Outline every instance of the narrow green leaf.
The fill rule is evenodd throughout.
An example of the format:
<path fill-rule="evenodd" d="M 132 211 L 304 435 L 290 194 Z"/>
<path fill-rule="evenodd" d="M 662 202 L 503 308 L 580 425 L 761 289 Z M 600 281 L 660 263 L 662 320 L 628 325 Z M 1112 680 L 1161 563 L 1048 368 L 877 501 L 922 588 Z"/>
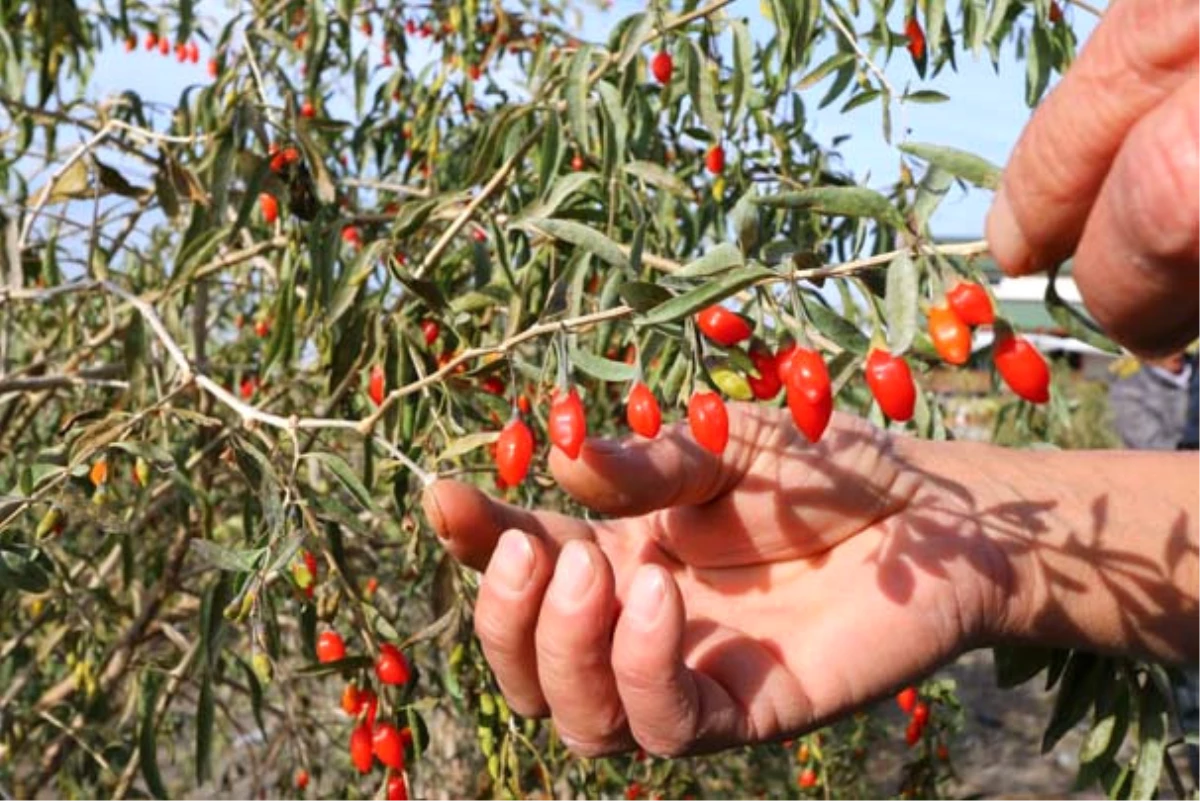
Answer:
<path fill-rule="evenodd" d="M 545 119 L 545 126 L 539 149 L 538 174 L 539 196 L 544 199 L 557 185 L 554 179 L 558 173 L 563 154 L 562 139 L 562 128 L 559 114 L 552 112 Z"/>
<path fill-rule="evenodd" d="M 856 73 L 856 65 L 854 54 L 850 53 L 850 58 L 840 65 L 837 69 L 837 76 L 818 105 L 818 109 L 825 108 L 840 96 L 851 83 Z"/>
<path fill-rule="evenodd" d="M 629 17 L 628 29 L 618 62 L 618 69 L 622 71 L 638 56 L 645 40 L 653 32 L 654 22 L 654 16 L 648 13 L 640 12 Z"/>
<path fill-rule="evenodd" d="M 905 102 L 927 104 L 941 103 L 950 100 L 949 96 L 941 92 L 933 90 L 919 90 L 917 91 L 908 93 L 902 96 L 902 101 Z"/>
<path fill-rule="evenodd" d="M 822 214 L 852 217 L 868 217 L 896 228 L 905 228 L 904 218 L 893 204 L 882 194 L 864 187 L 819 187 L 757 198 L 755 202 L 771 207 L 806 209 Z"/>
<path fill-rule="evenodd" d="M 626 159 L 626 152 L 629 129 L 629 122 L 622 103 L 622 99 L 617 88 L 610 83 L 601 81 L 597 85 L 597 90 L 600 94 L 601 108 L 607 122 L 606 130 L 611 133 L 613 147 L 605 149 L 604 156 L 606 162 L 611 159 L 613 164 L 622 164 Z M 606 168 L 605 175 L 611 174 Z"/>
<path fill-rule="evenodd" d="M 212 774 L 211 765 L 212 741 L 215 713 L 213 692 L 210 673 L 206 668 L 202 673 L 199 695 L 196 712 L 196 731 L 195 772 L 197 784 L 205 784 Z"/>
<path fill-rule="evenodd" d="M 693 104 L 703 124 L 714 139 L 719 139 L 723 129 L 722 117 L 716 102 L 716 93 L 712 74 L 709 69 L 709 61 L 695 41 L 688 39 L 690 47 L 690 55 L 688 59 L 688 85 Z"/>
<path fill-rule="evenodd" d="M 1005 24 L 1005 20 L 1011 1 L 1012 0 L 993 0 L 987 21 L 984 31 L 984 36 L 985 40 L 992 40 L 1000 33 Z"/>
<path fill-rule="evenodd" d="M 189 552 L 206 569 L 215 569 L 233 572 L 248 572 L 254 570 L 258 563 L 266 552 L 266 548 L 259 548 L 243 550 L 235 550 L 218 544 L 210 540 L 192 539 L 189 543 Z"/>
<path fill-rule="evenodd" d="M 623 302 L 638 312 L 645 312 L 669 300 L 672 296 L 668 290 L 656 284 L 648 282 L 626 282 L 617 286 L 618 293 Z"/>
<path fill-rule="evenodd" d="M 153 798 L 166 799 L 170 796 L 163 782 L 157 761 L 156 726 L 156 711 L 161 675 L 152 670 L 147 670 L 143 676 L 139 698 L 139 726 L 138 753 L 139 765 L 148 790 Z"/>
<path fill-rule="evenodd" d="M 625 382 L 632 381 L 636 376 L 636 366 L 612 360 L 597 355 L 588 350 L 572 347 L 570 351 L 571 364 L 585 373 L 602 381 L 615 382 Z"/>
<path fill-rule="evenodd" d="M 954 184 L 954 176 L 948 171 L 938 166 L 930 164 L 917 189 L 911 213 L 912 218 L 918 231 L 925 230 L 931 217 Z"/>
<path fill-rule="evenodd" d="M 602 233 L 584 224 L 569 220 L 551 219 L 543 219 L 519 224 L 523 227 L 538 231 L 592 253 L 604 261 L 623 269 L 629 267 L 628 258 L 618 245 Z"/>
<path fill-rule="evenodd" d="M 595 183 L 599 177 L 595 172 L 587 171 L 571 173 L 553 182 L 553 186 L 543 202 L 530 204 L 513 219 L 513 223 L 523 220 L 549 218 L 574 195 L 582 191 L 591 184 Z"/>
<path fill-rule="evenodd" d="M 685 265 L 678 271 L 672 274 L 672 278 L 691 278 L 712 276 L 734 268 L 743 266 L 745 262 L 740 249 L 731 243 L 722 243 L 708 251 L 701 257 L 692 261 Z"/>
<path fill-rule="evenodd" d="M 952 147 L 921 143 L 908 142 L 898 145 L 901 150 L 945 170 L 955 176 L 983 188 L 990 189 L 998 189 L 1001 172 L 1000 168 L 983 158 L 968 152 Z"/>
<path fill-rule="evenodd" d="M 0 588 L 13 587 L 27 593 L 41 593 L 50 588 L 49 575 L 38 560 L 38 552 L 33 549 L 20 548 L 21 550 L 6 548 L 0 551 Z"/>
<path fill-rule="evenodd" d="M 835 71 L 855 61 L 855 54 L 847 51 L 839 51 L 825 60 L 802 78 L 797 87 L 801 91 L 811 87 Z"/>
<path fill-rule="evenodd" d="M 584 43 L 576 52 L 570 64 L 565 91 L 568 109 L 568 118 L 571 128 L 571 135 L 584 153 L 591 153 L 587 103 L 588 99 L 588 75 L 594 46 Z"/>
<path fill-rule="evenodd" d="M 1070 336 L 1106 352 L 1119 355 L 1122 349 L 1104 334 L 1098 326 L 1072 305 L 1063 300 L 1057 290 L 1056 284 L 1059 270 L 1055 269 L 1052 273 L 1046 287 L 1045 298 L 1046 307 L 1051 316 Z"/>
<path fill-rule="evenodd" d="M 869 338 L 854 324 L 821 302 L 805 302 L 805 308 L 808 318 L 818 330 L 846 350 L 861 355 L 867 352 L 870 342 Z"/>
<path fill-rule="evenodd" d="M 753 57 L 753 45 L 747 25 L 742 19 L 732 20 L 730 27 L 733 35 L 733 71 L 730 113 L 731 124 L 736 125 L 748 92 L 752 87 L 754 76 L 752 57 Z"/>
<path fill-rule="evenodd" d="M 1030 646 L 1004 646 L 993 648 L 993 662 L 997 687 L 1006 689 L 1022 685 L 1047 668 L 1053 649 Z"/>
<path fill-rule="evenodd" d="M 910 347 L 917 331 L 919 273 L 917 264 L 907 252 L 902 252 L 891 261 L 887 269 L 886 277 L 885 307 L 887 312 L 888 338 L 889 350 L 895 355 L 901 355 Z"/>
<path fill-rule="evenodd" d="M 1033 107 L 1039 102 L 1047 87 L 1052 63 L 1052 50 L 1051 43 L 1045 30 L 1039 26 L 1034 26 L 1031 30 L 1028 48 L 1026 55 L 1026 102 L 1028 106 Z"/>
<path fill-rule="evenodd" d="M 675 173 L 656 163 L 642 160 L 634 160 L 623 165 L 624 171 L 629 174 L 644 181 L 652 186 L 684 199 L 690 199 L 693 195 L 691 188 Z"/>
<path fill-rule="evenodd" d="M 452 440 L 437 456 L 437 461 L 449 461 L 464 455 L 477 449 L 491 444 L 499 438 L 499 431 L 485 431 L 469 434 Z"/>
<path fill-rule="evenodd" d="M 883 92 L 881 90 L 872 88 L 860 92 L 852 97 L 843 106 L 840 110 L 843 114 L 866 104 L 882 96 Z"/>
<path fill-rule="evenodd" d="M 946 0 L 928 0 L 926 11 L 926 25 L 927 47 L 932 57 L 940 47 L 942 42 L 946 16 Z"/>
<path fill-rule="evenodd" d="M 295 676 L 314 677 L 337 673 L 350 672 L 367 669 L 373 665 L 374 661 L 370 656 L 364 655 L 349 656 L 337 661 L 321 663 L 312 663 L 295 669 Z"/>
<path fill-rule="evenodd" d="M 1044 733 L 1041 746 L 1043 754 L 1049 752 L 1059 740 L 1083 718 L 1091 707 L 1102 678 L 1109 669 L 1109 661 L 1096 655 L 1077 651 L 1071 654 L 1059 687 L 1050 721 Z"/>
<path fill-rule="evenodd" d="M 249 663 L 239 657 L 236 662 L 242 667 L 250 693 L 251 705 L 251 710 L 260 731 L 265 734 L 266 729 L 263 711 L 263 697 L 262 688 L 257 676 Z"/>
<path fill-rule="evenodd" d="M 1163 768 L 1168 721 L 1167 703 L 1157 688 L 1151 685 L 1140 696 L 1141 707 L 1138 728 L 1139 749 L 1133 774 L 1129 797 L 1133 799 L 1150 799 L 1155 797 Z"/>
<path fill-rule="evenodd" d="M 752 265 L 732 271 L 691 291 L 658 305 L 638 321 L 642 325 L 652 325 L 666 323 L 683 318 L 728 297 L 753 284 L 776 277 L 775 273 L 760 266 Z"/>
<path fill-rule="evenodd" d="M 364 509 L 374 509 L 375 507 L 371 494 L 351 467 L 342 458 L 331 453 L 314 452 L 305 455 L 316 459 L 330 469 L 340 482 Z"/>
<path fill-rule="evenodd" d="M 1087 766 L 1092 766 L 1113 754 L 1123 738 L 1128 721 L 1129 711 L 1129 696 L 1127 688 L 1123 685 L 1116 692 L 1100 694 L 1096 699 L 1093 725 L 1081 743 L 1079 758 L 1082 773 Z"/>
<path fill-rule="evenodd" d="M 987 0 L 964 0 L 963 4 L 964 24 L 963 36 L 972 54 L 978 57 L 985 38 L 986 30 L 986 22 L 985 15 L 987 8 Z"/>

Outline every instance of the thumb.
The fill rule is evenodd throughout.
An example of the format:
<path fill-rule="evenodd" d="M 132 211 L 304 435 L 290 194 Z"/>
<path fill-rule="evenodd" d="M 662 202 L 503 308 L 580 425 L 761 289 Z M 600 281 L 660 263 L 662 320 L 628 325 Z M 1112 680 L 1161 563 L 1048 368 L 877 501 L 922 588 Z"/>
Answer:
<path fill-rule="evenodd" d="M 613 516 L 633 516 L 664 508 L 705 503 L 732 489 L 743 477 L 753 462 L 761 435 L 771 429 L 766 417 L 779 411 L 731 402 L 728 406 L 730 437 L 725 451 L 719 456 L 705 449 L 694 440 L 684 422 L 666 426 L 653 441 L 632 435 L 618 440 L 588 439 L 578 459 L 572 460 L 556 448 L 551 451 L 550 468 L 555 478 L 565 491 L 582 504 L 596 511 Z"/>

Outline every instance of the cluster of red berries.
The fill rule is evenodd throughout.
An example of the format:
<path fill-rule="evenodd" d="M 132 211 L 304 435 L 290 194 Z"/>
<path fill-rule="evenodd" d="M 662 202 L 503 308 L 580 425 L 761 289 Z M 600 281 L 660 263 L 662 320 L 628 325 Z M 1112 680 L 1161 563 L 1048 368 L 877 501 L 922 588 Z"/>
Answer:
<path fill-rule="evenodd" d="M 919 742 L 926 726 L 929 722 L 931 713 L 929 705 L 920 699 L 915 687 L 910 686 L 901 690 L 896 697 L 896 701 L 901 710 L 910 717 L 905 734 L 905 741 L 910 747 Z"/>
<path fill-rule="evenodd" d="M 174 52 L 179 63 L 199 63 L 199 46 L 194 42 L 181 42 L 175 43 Z M 152 31 L 147 33 L 145 40 L 145 50 L 150 51 L 157 51 L 165 57 L 171 53 L 172 48 L 169 38 L 165 36 L 161 36 L 156 32 Z M 126 38 L 124 46 L 126 52 L 131 52 L 137 49 L 137 36 L 131 33 Z"/>
<path fill-rule="evenodd" d="M 370 772 L 376 760 L 388 769 L 386 796 L 390 801 L 401 801 L 409 796 L 405 776 L 406 753 L 413 745 L 412 731 L 407 727 L 399 728 L 391 723 L 377 721 L 378 697 L 370 687 L 361 687 L 352 680 L 344 688 L 341 700 L 341 709 L 356 721 L 349 742 L 349 752 L 352 764 L 362 775 Z M 411 669 L 402 652 L 394 644 L 381 644 L 374 668 L 375 676 L 383 686 L 404 686 L 411 679 Z M 319 635 L 316 646 L 317 660 L 323 664 L 338 662 L 346 658 L 346 648 L 343 639 L 336 631 L 328 630 Z"/>
<path fill-rule="evenodd" d="M 291 165 L 299 162 L 301 158 L 299 150 L 293 146 L 281 147 L 273 142 L 268 152 L 270 170 L 277 175 L 281 173 Z M 259 194 L 259 207 L 264 221 L 269 225 L 274 224 L 278 218 L 279 212 L 279 206 L 277 198 L 269 192 L 263 192 Z"/>
<path fill-rule="evenodd" d="M 815 767 L 809 764 L 812 755 L 811 750 L 807 742 L 802 742 L 797 749 L 796 755 L 797 761 L 801 766 L 801 770 L 797 777 L 797 784 L 802 789 L 812 789 L 820 785 L 820 778 Z"/>
<path fill-rule="evenodd" d="M 747 383 L 756 400 L 772 400 L 784 389 L 789 411 L 797 428 L 811 444 L 819 441 L 827 427 L 834 409 L 831 382 L 826 362 L 818 350 L 788 340 L 774 353 L 762 342 L 752 341 L 747 354 L 758 375 L 747 376 Z M 965 364 L 970 353 L 970 326 L 994 323 L 995 317 L 990 297 L 981 285 L 963 281 L 952 288 L 944 300 L 929 311 L 929 334 L 938 352 L 949 364 Z M 917 389 L 907 361 L 877 346 L 870 351 L 865 362 L 865 381 L 884 414 L 891 420 L 904 423 L 914 415 Z M 1005 330 L 999 335 L 994 351 L 995 364 L 1005 382 L 1021 397 L 1039 404 L 1048 400 L 1049 373 L 1044 359 L 1026 339 Z M 586 435 L 586 413 L 577 389 L 565 386 L 554 393 L 548 416 L 549 441 L 571 459 L 577 458 Z M 686 415 L 696 443 L 720 456 L 729 441 L 729 420 L 724 401 L 716 392 L 700 391 L 690 398 Z M 494 451 L 501 484 L 509 487 L 518 485 L 528 472 L 535 444 L 532 431 L 518 414 L 502 430 Z M 753 337 L 753 326 L 741 315 L 719 304 L 704 309 L 695 316 L 695 324 L 706 338 L 725 348 L 735 348 Z M 639 380 L 627 395 L 626 420 L 632 431 L 649 439 L 657 436 L 662 424 L 662 411 L 652 391 Z"/>
<path fill-rule="evenodd" d="M 969 357 L 971 348 L 970 326 L 991 325 L 996 321 L 994 307 L 985 289 L 977 283 L 962 281 L 951 287 L 942 301 L 934 305 L 928 312 L 928 333 L 939 355 L 948 363 L 954 365 L 965 364 Z M 995 330 L 996 338 L 993 348 L 993 361 L 1003 381 L 1017 395 L 1023 399 L 1037 404 L 1049 401 L 1050 372 L 1045 359 L 1028 340 L 1015 334 L 1006 326 L 1000 326 Z"/>

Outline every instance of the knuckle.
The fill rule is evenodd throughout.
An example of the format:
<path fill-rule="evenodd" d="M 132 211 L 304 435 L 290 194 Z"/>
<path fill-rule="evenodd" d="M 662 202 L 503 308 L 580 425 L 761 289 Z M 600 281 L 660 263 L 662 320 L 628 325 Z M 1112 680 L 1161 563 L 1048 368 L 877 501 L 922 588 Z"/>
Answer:
<path fill-rule="evenodd" d="M 607 637 L 603 638 L 581 630 L 583 625 L 577 622 L 548 620 L 544 613 L 536 631 L 536 647 L 540 670 L 544 670 L 549 677 L 576 685 L 580 684 L 579 676 L 600 676 L 609 670 L 610 658 L 610 647 Z M 581 692 L 590 692 L 592 688 L 580 687 Z"/>
<path fill-rule="evenodd" d="M 1128 4 L 1122 9 L 1131 18 L 1124 24 L 1112 26 L 1112 35 L 1115 47 L 1121 57 L 1114 62 L 1118 67 L 1132 69 L 1140 79 L 1148 83 L 1157 84 L 1169 79 L 1170 74 L 1196 55 L 1195 33 L 1200 6 L 1192 0 L 1144 0 Z"/>
<path fill-rule="evenodd" d="M 504 692 L 504 696 L 511 710 L 520 717 L 527 718 L 546 718 L 549 714 L 549 708 L 544 699 L 538 698 L 536 699 Z"/>
<path fill-rule="evenodd" d="M 622 718 L 621 723 L 600 731 L 588 733 L 564 729 L 560 724 L 558 728 L 560 738 L 575 755 L 585 758 L 596 758 L 615 755 L 630 749 L 630 741 Z"/>
<path fill-rule="evenodd" d="M 688 755 L 694 743 L 693 738 L 682 736 L 674 733 L 666 734 L 659 732 L 640 732 L 635 729 L 634 736 L 639 745 L 648 753 L 657 757 L 671 759 Z"/>
<path fill-rule="evenodd" d="M 1035 242 L 1048 209 L 1053 210 L 1076 204 L 1080 195 L 1087 188 L 1080 186 L 1080 178 L 1088 173 L 1080 168 L 1079 160 L 1083 149 L 1074 126 L 1043 122 L 1047 115 L 1043 115 L 1029 127 L 1026 135 L 1019 141 L 1011 162 L 1026 167 L 1017 175 L 1005 175 L 1005 187 L 1018 222 L 1031 240 Z M 1065 99 L 1060 91 L 1047 100 L 1048 105 Z"/>
<path fill-rule="evenodd" d="M 624 692 L 632 696 L 651 696 L 667 691 L 663 680 L 670 674 L 666 672 L 669 668 L 659 665 L 653 665 L 644 658 L 644 654 L 637 654 L 635 658 L 620 658 L 614 654 L 613 668 L 618 684 Z"/>
<path fill-rule="evenodd" d="M 507 614 L 494 603 L 487 602 L 484 597 L 477 603 L 474 618 L 474 629 L 479 640 L 489 652 L 489 662 L 492 656 L 503 659 L 510 658 L 517 655 L 522 637 L 516 626 L 512 615 Z"/>
<path fill-rule="evenodd" d="M 1113 199 L 1121 206 L 1122 226 L 1139 253 L 1154 258 L 1172 258 L 1195 250 L 1198 237 L 1200 205 L 1197 200 L 1198 141 L 1200 132 L 1197 128 L 1195 102 L 1159 115 L 1156 124 L 1139 126 L 1131 136 L 1114 167 L 1114 183 L 1126 197 Z"/>

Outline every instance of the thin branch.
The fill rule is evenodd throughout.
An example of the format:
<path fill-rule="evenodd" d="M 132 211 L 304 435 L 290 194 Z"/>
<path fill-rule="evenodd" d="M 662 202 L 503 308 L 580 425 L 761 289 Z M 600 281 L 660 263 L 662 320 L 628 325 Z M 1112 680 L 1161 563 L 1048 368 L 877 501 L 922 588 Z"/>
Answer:
<path fill-rule="evenodd" d="M 110 124 L 106 123 L 91 137 L 79 146 L 51 175 L 41 191 L 39 191 L 37 199 L 23 227 L 19 237 L 17 247 L 18 251 L 24 251 L 30 234 L 41 211 L 53 194 L 54 186 L 63 175 L 77 162 L 108 137 L 111 130 Z"/>
<path fill-rule="evenodd" d="M 730 4 L 734 0 L 716 0 L 689 12 L 678 15 L 644 36 L 638 44 L 638 49 L 663 37 L 669 32 L 685 26 L 696 20 L 710 15 Z M 589 85 L 595 84 L 611 65 L 618 63 L 620 59 L 620 52 L 613 52 L 588 77 Z"/>
<path fill-rule="evenodd" d="M 894 89 L 883 72 L 865 52 L 860 48 L 854 35 L 845 25 L 838 14 L 834 11 L 829 11 L 825 16 L 831 21 L 858 56 L 866 64 L 868 68 L 877 78 L 890 97 L 897 96 Z"/>
<path fill-rule="evenodd" d="M 347 186 L 371 189 L 378 191 L 388 192 L 412 197 L 427 198 L 431 195 L 427 188 L 413 187 L 408 185 L 370 179 L 346 177 L 342 179 L 341 183 Z"/>
<path fill-rule="evenodd" d="M 12 393 L 39 391 L 80 386 L 105 387 L 123 389 L 129 387 L 128 382 L 115 377 L 124 373 L 124 367 L 120 365 L 106 365 L 99 367 L 80 371 L 74 374 L 56 374 L 18 378 L 0 379 L 0 395 Z"/>
<path fill-rule="evenodd" d="M 70 726 L 64 723 L 48 711 L 42 710 L 38 715 L 43 719 L 62 731 L 64 736 L 68 737 L 72 740 L 99 765 L 107 772 L 112 773 L 112 768 L 106 759 L 81 738 L 76 726 Z"/>
<path fill-rule="evenodd" d="M 109 127 L 118 128 L 127 132 L 149 144 L 159 144 L 163 143 L 187 145 L 204 144 L 211 140 L 212 134 L 202 134 L 186 136 L 163 134 L 144 128 L 132 125 L 123 121 L 113 119 L 106 123 Z"/>
<path fill-rule="evenodd" d="M 157 729 L 176 694 L 182 685 L 199 651 L 200 641 L 198 637 L 170 673 L 166 686 L 158 698 L 154 709 L 152 727 Z M 142 761 L 138 758 L 130 758 L 112 794 L 112 798 L 117 799 L 124 798 Z"/>
<path fill-rule="evenodd" d="M 446 229 L 428 252 L 420 265 L 414 272 L 415 277 L 420 278 L 438 261 L 454 237 L 470 220 L 475 211 L 498 189 L 502 186 L 509 176 L 518 165 L 525 154 L 541 137 L 543 126 L 539 124 L 526 138 L 509 158 L 496 172 L 483 188 L 464 208 Z"/>
<path fill-rule="evenodd" d="M 563 320 L 537 324 L 495 345 L 471 348 L 463 351 L 435 371 L 418 380 L 397 388 L 387 395 L 376 411 L 357 424 L 362 432 L 370 431 L 391 405 L 403 397 L 438 382 L 455 371 L 458 366 L 490 355 L 505 354 L 526 341 L 545 335 L 568 330 L 574 331 L 584 329 L 602 322 L 629 316 L 634 310 L 630 307 L 622 305 L 610 309 Z"/>
<path fill-rule="evenodd" d="M 1085 0 L 1066 0 L 1067 3 L 1074 5 L 1090 13 L 1098 18 L 1102 17 L 1104 13 L 1104 9 L 1102 9 L 1097 6 L 1093 5 Z"/>
<path fill-rule="evenodd" d="M 269 103 L 263 78 L 252 48 L 250 44 L 249 37 L 245 27 L 242 31 L 242 39 L 244 51 L 253 76 L 260 99 L 263 106 L 267 107 Z"/>

